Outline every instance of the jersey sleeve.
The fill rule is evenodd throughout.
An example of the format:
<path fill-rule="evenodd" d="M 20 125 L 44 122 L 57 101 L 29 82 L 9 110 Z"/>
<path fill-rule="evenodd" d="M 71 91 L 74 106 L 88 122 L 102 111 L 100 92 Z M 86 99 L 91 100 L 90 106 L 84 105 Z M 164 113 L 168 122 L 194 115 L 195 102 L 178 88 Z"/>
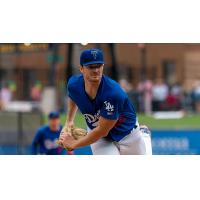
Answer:
<path fill-rule="evenodd" d="M 113 95 L 112 98 L 107 98 L 109 99 L 104 101 L 101 109 L 100 110 L 100 116 L 101 116 L 107 119 L 114 120 L 118 119 L 119 116 L 121 111 L 121 107 L 123 106 L 124 101 L 122 97 Z"/>
<path fill-rule="evenodd" d="M 77 95 L 76 94 L 76 86 L 75 88 L 76 85 L 74 83 L 74 79 L 75 78 L 71 77 L 68 82 L 67 85 L 67 96 L 70 97 L 74 102 L 75 100 Z"/>
<path fill-rule="evenodd" d="M 67 83 L 67 95 L 72 99 L 73 99 L 72 94 L 72 87 L 70 81 Z"/>

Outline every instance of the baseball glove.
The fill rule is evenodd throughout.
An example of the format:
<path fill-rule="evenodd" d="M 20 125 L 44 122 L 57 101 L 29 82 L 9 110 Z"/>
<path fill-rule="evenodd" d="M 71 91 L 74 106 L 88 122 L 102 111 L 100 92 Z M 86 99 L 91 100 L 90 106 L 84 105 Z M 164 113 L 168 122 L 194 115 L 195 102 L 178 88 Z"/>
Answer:
<path fill-rule="evenodd" d="M 74 139 L 78 140 L 78 139 L 87 135 L 87 131 L 84 129 L 75 127 L 71 126 L 73 127 L 64 127 L 61 132 L 61 134 L 65 134 L 65 132 L 66 132 L 71 135 Z"/>

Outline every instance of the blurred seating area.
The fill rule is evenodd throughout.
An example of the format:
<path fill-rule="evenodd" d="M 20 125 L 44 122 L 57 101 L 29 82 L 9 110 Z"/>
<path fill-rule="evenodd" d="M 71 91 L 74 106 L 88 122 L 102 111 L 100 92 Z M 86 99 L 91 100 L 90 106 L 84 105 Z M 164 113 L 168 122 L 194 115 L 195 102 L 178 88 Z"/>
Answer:
<path fill-rule="evenodd" d="M 191 90 L 185 90 L 183 86 L 179 83 L 171 85 L 166 84 L 162 79 L 158 79 L 154 81 L 149 80 L 145 80 L 141 82 L 135 87 L 129 82 L 125 79 L 120 79 L 119 83 L 126 92 L 134 104 L 138 112 L 148 114 L 159 111 L 178 111 L 182 110 L 186 112 L 200 113 L 200 82 L 195 83 Z M 14 94 L 18 92 L 16 87 L 9 83 L 9 82 L 0 88 L 0 111 L 18 111 L 21 107 L 21 111 L 41 111 L 41 104 L 43 99 L 44 93 L 44 87 L 37 81 L 30 89 L 30 93 L 25 100 L 18 100 Z M 65 110 L 65 99 L 66 93 L 65 88 L 63 82 L 62 84 L 58 84 L 56 92 L 58 95 L 58 106 L 62 112 Z"/>
<path fill-rule="evenodd" d="M 118 81 L 127 93 L 129 97 L 132 101 L 136 107 L 137 111 L 141 113 L 150 114 L 153 112 L 162 111 L 179 111 L 181 110 L 187 112 L 200 113 L 200 82 L 196 82 L 191 90 L 185 90 L 183 86 L 179 83 L 171 85 L 166 84 L 162 79 L 158 79 L 154 82 L 150 80 L 145 80 L 139 83 L 137 87 L 133 88 L 129 82 L 124 79 Z"/>

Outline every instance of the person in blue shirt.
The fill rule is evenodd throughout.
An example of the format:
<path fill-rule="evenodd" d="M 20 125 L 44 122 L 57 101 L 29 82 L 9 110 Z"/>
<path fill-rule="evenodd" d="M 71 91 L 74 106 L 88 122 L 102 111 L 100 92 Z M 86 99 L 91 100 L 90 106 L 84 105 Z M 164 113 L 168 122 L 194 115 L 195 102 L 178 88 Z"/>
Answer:
<path fill-rule="evenodd" d="M 59 146 L 58 147 L 57 141 L 60 135 L 61 129 L 62 131 L 62 127 L 60 124 L 59 113 L 57 112 L 51 112 L 48 117 L 49 119 L 49 124 L 47 125 L 45 125 L 39 128 L 33 140 L 32 145 L 32 154 L 34 155 L 38 154 L 51 155 L 61 155 L 66 154 L 66 150 Z"/>
<path fill-rule="evenodd" d="M 80 58 L 80 70 L 81 74 L 72 76 L 69 80 L 67 85 L 68 101 L 68 112 L 65 127 L 73 126 L 76 112 L 78 108 L 84 116 L 87 126 L 88 134 L 84 137 L 78 140 L 74 140 L 68 133 L 63 130 L 59 140 L 59 144 L 70 150 L 84 146 L 91 145 L 92 152 L 96 155 L 104 155 L 113 154 L 111 155 L 132 154 L 151 154 L 151 142 L 150 135 L 145 134 L 145 138 L 143 133 L 140 129 L 135 109 L 133 105 L 130 101 L 127 95 L 117 82 L 106 76 L 103 73 L 104 64 L 103 53 L 100 49 L 87 49 L 82 52 Z"/>

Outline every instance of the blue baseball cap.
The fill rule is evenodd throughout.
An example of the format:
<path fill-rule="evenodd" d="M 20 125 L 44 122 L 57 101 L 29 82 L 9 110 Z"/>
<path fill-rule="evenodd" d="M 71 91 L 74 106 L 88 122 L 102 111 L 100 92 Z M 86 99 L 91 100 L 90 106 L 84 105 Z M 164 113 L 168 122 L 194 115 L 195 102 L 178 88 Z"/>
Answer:
<path fill-rule="evenodd" d="M 59 118 L 59 113 L 57 112 L 50 112 L 48 116 L 49 119 L 54 119 Z"/>
<path fill-rule="evenodd" d="M 82 51 L 80 57 L 80 65 L 85 66 L 93 64 L 104 64 L 104 62 L 103 51 L 99 49 L 91 48 L 93 49 L 87 49 Z"/>

